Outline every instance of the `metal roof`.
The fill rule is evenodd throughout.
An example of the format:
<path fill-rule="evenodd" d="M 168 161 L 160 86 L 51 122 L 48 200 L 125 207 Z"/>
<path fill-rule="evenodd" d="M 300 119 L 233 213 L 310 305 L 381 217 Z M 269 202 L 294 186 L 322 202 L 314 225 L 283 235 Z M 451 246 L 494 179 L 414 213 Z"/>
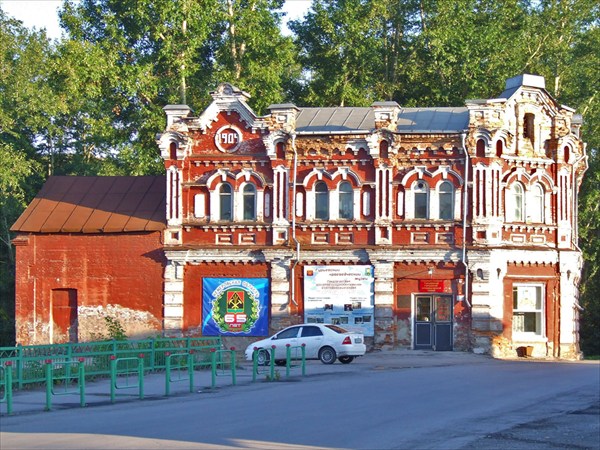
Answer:
<path fill-rule="evenodd" d="M 164 230 L 166 226 L 165 211 L 165 176 L 122 176 L 100 177 L 52 176 L 46 182 L 38 194 L 10 229 L 15 232 L 70 233 L 108 233 Z"/>
<path fill-rule="evenodd" d="M 373 109 L 369 107 L 327 107 L 323 108 L 301 108 L 296 119 L 296 132 L 318 132 L 327 133 L 368 131 L 374 128 L 375 118 Z"/>
<path fill-rule="evenodd" d="M 437 107 L 433 108 L 402 108 L 398 118 L 398 122 L 396 131 L 400 133 L 453 133 L 460 132 L 468 128 L 469 120 L 469 113 L 467 107 Z"/>
<path fill-rule="evenodd" d="M 296 121 L 296 131 L 300 133 L 320 133 L 324 134 L 346 132 L 369 132 L 375 128 L 375 120 L 374 109 L 370 107 L 331 107 L 329 108 L 300 108 Z M 398 124 L 396 129 L 397 133 L 453 133 L 460 132 L 468 128 L 469 116 L 467 107 L 439 107 L 437 108 L 401 108 L 398 117 Z"/>

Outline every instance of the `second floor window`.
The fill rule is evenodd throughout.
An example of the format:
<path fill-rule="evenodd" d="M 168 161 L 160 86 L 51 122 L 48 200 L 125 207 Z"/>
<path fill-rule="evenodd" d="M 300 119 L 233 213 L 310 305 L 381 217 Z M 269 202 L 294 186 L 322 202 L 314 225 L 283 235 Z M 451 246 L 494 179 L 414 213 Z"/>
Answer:
<path fill-rule="evenodd" d="M 221 186 L 219 192 L 219 198 L 220 212 L 219 219 L 223 221 L 231 221 L 233 218 L 232 211 L 233 213 L 233 201 L 232 190 L 231 185 L 226 183 Z"/>
<path fill-rule="evenodd" d="M 329 192 L 327 186 L 324 182 L 320 181 L 315 184 L 315 218 L 322 220 L 329 220 Z"/>
<path fill-rule="evenodd" d="M 256 220 L 256 192 L 255 187 L 251 184 L 246 184 L 243 189 L 243 220 Z"/>
<path fill-rule="evenodd" d="M 353 220 L 353 190 L 351 184 L 348 182 L 342 182 L 339 187 L 339 219 Z"/>
<path fill-rule="evenodd" d="M 524 193 L 523 186 L 519 183 L 515 183 L 512 188 L 513 212 L 513 221 L 524 221 Z"/>
<path fill-rule="evenodd" d="M 527 205 L 528 213 L 529 218 L 531 222 L 538 223 L 542 223 L 544 215 L 543 212 L 544 211 L 543 206 L 544 193 L 542 187 L 536 184 L 537 185 L 532 186 L 530 200 L 529 204 Z"/>
<path fill-rule="evenodd" d="M 413 186 L 414 200 L 414 219 L 428 219 L 429 201 L 429 192 L 427 184 L 423 181 L 419 181 Z"/>
<path fill-rule="evenodd" d="M 441 183 L 439 187 L 439 219 L 452 220 L 454 215 L 454 188 L 452 183 L 446 181 Z"/>

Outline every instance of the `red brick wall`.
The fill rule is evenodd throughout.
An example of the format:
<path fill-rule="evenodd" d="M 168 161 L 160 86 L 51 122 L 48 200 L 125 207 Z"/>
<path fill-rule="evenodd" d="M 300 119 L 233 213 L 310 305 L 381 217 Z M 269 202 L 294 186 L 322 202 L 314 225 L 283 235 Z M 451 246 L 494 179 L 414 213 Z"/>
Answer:
<path fill-rule="evenodd" d="M 69 341 L 69 333 L 64 327 L 64 318 L 53 318 L 61 309 L 56 306 L 65 290 L 76 296 L 77 314 L 76 333 L 70 337 L 83 341 L 107 334 L 105 317 L 109 316 L 119 321 L 129 337 L 138 338 L 158 333 L 162 329 L 163 275 L 165 263 L 160 232 L 144 233 L 102 234 L 89 235 L 73 234 L 46 234 L 21 236 L 16 247 L 16 304 L 17 342 L 24 345 L 31 344 Z"/>

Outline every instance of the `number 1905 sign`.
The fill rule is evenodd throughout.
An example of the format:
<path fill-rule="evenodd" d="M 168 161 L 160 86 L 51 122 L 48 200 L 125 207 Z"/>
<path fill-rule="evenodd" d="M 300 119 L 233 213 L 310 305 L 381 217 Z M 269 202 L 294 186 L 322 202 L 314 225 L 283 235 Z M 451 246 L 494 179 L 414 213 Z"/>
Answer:
<path fill-rule="evenodd" d="M 230 125 L 226 125 L 218 130 L 215 136 L 215 144 L 219 150 L 227 153 L 231 153 L 237 151 L 242 142 L 242 135 L 240 131 L 236 128 Z"/>

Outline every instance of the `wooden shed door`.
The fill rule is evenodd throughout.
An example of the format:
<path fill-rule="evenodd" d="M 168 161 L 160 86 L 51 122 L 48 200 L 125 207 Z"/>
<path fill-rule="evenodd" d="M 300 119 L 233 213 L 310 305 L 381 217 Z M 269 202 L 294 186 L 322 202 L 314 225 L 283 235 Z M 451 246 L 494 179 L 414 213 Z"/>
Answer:
<path fill-rule="evenodd" d="M 68 342 L 78 342 L 78 336 L 77 289 L 56 289 L 52 291 L 52 320 L 54 324 L 54 336 L 63 335 L 68 335 Z"/>

